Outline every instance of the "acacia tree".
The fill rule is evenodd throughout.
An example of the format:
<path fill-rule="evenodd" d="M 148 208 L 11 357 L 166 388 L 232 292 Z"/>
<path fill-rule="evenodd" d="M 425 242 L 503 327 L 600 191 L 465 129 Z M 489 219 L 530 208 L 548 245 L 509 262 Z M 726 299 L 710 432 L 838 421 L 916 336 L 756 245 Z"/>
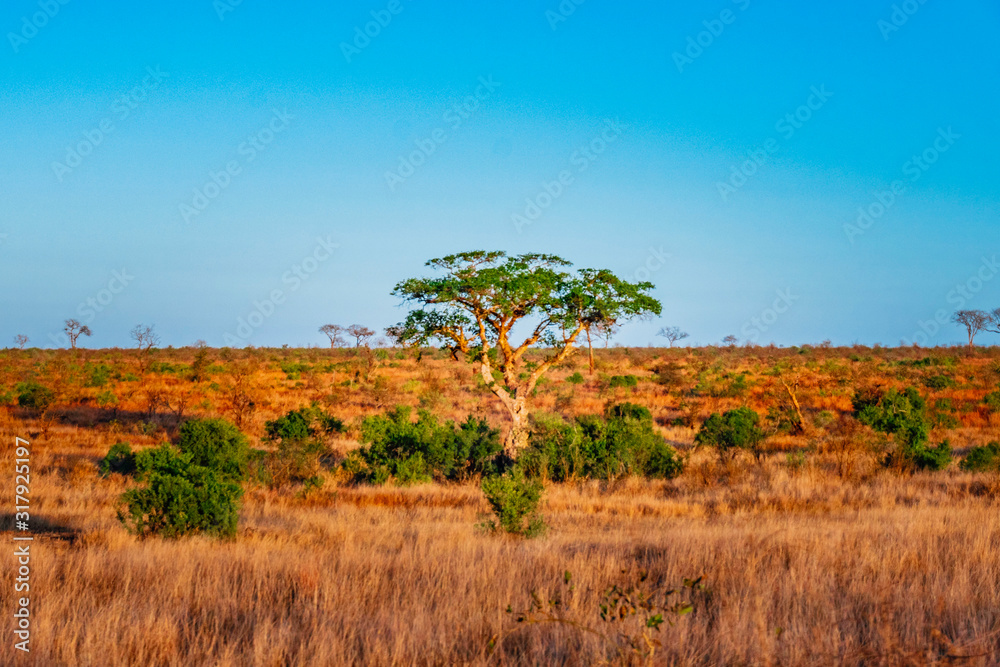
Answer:
<path fill-rule="evenodd" d="M 966 328 L 968 336 L 968 344 L 971 349 L 974 345 L 974 339 L 983 329 L 988 327 L 991 321 L 991 315 L 981 310 L 959 310 L 953 315 L 952 320 L 954 323 L 963 325 Z"/>
<path fill-rule="evenodd" d="M 81 324 L 77 319 L 67 319 L 64 324 L 64 330 L 71 344 L 71 349 L 75 350 L 77 346 L 77 340 L 82 335 L 90 337 L 92 333 L 88 326 Z"/>
<path fill-rule="evenodd" d="M 661 328 L 657 334 L 658 336 L 666 338 L 669 342 L 669 345 L 672 349 L 674 343 L 689 337 L 688 333 L 681 330 L 680 327 L 674 326 Z"/>
<path fill-rule="evenodd" d="M 130 336 L 135 342 L 137 346 L 137 360 L 140 372 L 143 373 L 148 369 L 150 361 L 150 353 L 153 348 L 158 346 L 160 342 L 160 337 L 155 331 L 153 325 L 147 326 L 138 323 L 130 332 Z"/>
<path fill-rule="evenodd" d="M 356 347 L 361 347 L 362 344 L 367 344 L 366 341 L 373 336 L 374 336 L 376 332 L 361 325 L 355 324 L 348 327 L 346 330 L 348 334 L 356 339 Z"/>
<path fill-rule="evenodd" d="M 341 335 L 344 331 L 344 327 L 334 324 L 325 324 L 319 328 L 319 331 L 329 337 L 331 349 L 344 344 L 344 341 Z"/>
<path fill-rule="evenodd" d="M 471 251 L 431 260 L 425 264 L 444 272 L 443 277 L 415 278 L 398 283 L 392 294 L 415 306 L 404 321 L 388 330 L 397 342 L 420 347 L 438 341 L 456 357 L 464 353 L 478 369 L 487 387 L 497 397 L 510 415 L 511 427 L 504 440 L 505 452 L 512 457 L 528 443 L 528 399 L 541 377 L 554 365 L 564 361 L 574 350 L 578 336 L 594 327 L 610 325 L 661 312 L 661 304 L 647 293 L 654 287 L 650 282 L 628 283 L 606 270 L 582 269 L 573 274 L 563 270 L 571 264 L 558 256 L 532 253 L 509 257 L 504 251 Z M 525 366 L 524 354 L 534 346 L 548 347 L 548 352 L 537 365 Z M 511 339 L 516 325 L 522 326 L 527 334 L 519 343 Z"/>
<path fill-rule="evenodd" d="M 993 333 L 1000 334 L 1000 308 L 995 308 L 989 315 L 989 321 L 986 327 L 986 330 Z"/>

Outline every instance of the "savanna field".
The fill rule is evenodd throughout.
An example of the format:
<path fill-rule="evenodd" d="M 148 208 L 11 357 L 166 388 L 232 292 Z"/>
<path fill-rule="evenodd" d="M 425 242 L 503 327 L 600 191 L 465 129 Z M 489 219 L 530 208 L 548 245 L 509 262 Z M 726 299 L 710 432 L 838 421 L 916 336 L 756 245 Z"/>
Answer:
<path fill-rule="evenodd" d="M 531 468 L 544 487 L 538 511 L 546 529 L 532 538 L 487 528 L 492 516 L 477 468 L 440 470 L 427 467 L 363 467 L 357 452 L 370 443 L 379 414 L 409 423 L 486 422 L 481 433 L 507 427 L 507 414 L 469 364 L 437 349 L 311 349 L 7 350 L 0 352 L 0 418 L 5 476 L 4 541 L 14 537 L 15 437 L 30 441 L 32 637 L 30 655 L 15 651 L 10 635 L 0 648 L 0 663 L 44 665 L 519 665 L 552 664 L 805 665 L 990 665 L 1000 663 L 1000 449 L 987 446 L 1000 439 L 1000 349 L 839 348 L 597 348 L 592 373 L 584 350 L 547 373 L 532 397 L 534 435 L 563 432 L 626 403 L 648 409 L 649 428 L 673 450 L 679 465 L 667 475 L 642 475 L 612 465 L 599 474 L 548 460 Z M 143 535 L 119 519 L 123 494 L 140 484 L 136 477 L 107 467 L 109 449 L 126 441 L 138 453 L 177 440 L 187 419 L 224 418 L 249 439 L 257 472 L 246 480 L 233 537 Z M 751 447 L 728 448 L 705 441 L 706 421 L 745 408 L 758 413 L 761 439 Z M 325 423 L 305 449 L 288 448 L 275 437 L 281 417 L 305 408 Z M 12 585 L 0 587 L 6 619 L 16 607 Z"/>

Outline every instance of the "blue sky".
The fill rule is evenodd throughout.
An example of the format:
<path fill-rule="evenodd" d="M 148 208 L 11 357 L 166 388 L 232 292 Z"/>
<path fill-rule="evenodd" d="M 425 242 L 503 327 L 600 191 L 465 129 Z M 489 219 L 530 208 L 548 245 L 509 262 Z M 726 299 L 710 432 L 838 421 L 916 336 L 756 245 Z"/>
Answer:
<path fill-rule="evenodd" d="M 424 273 L 426 259 L 478 248 L 557 253 L 575 263 L 652 281 L 665 309 L 661 320 L 628 324 L 616 340 L 629 345 L 656 343 L 660 326 L 680 325 L 695 343 L 716 343 L 729 333 L 760 343 L 960 343 L 964 332 L 937 321 L 960 307 L 992 309 L 1000 306 L 997 250 L 1000 90 L 999 7 L 985 0 L 782 4 L 747 0 L 682 3 L 565 1 L 443 3 L 427 0 L 315 3 L 211 0 L 130 4 L 11 0 L 0 12 L 0 185 L 0 347 L 22 332 L 40 347 L 58 346 L 62 320 L 76 315 L 95 331 L 85 346 L 128 346 L 131 326 L 154 323 L 166 344 L 322 345 L 321 323 L 362 324 L 381 329 L 405 316 L 390 292 L 396 281 Z"/>

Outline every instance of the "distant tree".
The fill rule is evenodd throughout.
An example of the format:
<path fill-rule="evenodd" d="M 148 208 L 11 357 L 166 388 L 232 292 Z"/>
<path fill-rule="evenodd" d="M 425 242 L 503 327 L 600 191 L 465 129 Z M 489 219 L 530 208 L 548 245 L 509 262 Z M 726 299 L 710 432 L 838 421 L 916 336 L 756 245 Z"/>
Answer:
<path fill-rule="evenodd" d="M 360 347 L 364 344 L 367 345 L 367 340 L 376 334 L 376 332 L 361 325 L 356 324 L 347 327 L 346 331 L 348 334 L 356 339 L 356 347 Z"/>
<path fill-rule="evenodd" d="M 160 343 L 160 337 L 155 331 L 153 325 L 147 326 L 138 323 L 130 332 L 130 336 L 135 342 L 137 346 L 137 357 L 140 371 L 144 372 L 148 369 L 150 361 L 150 351 Z"/>
<path fill-rule="evenodd" d="M 657 336 L 666 338 L 669 342 L 669 346 L 673 347 L 674 343 L 689 337 L 688 333 L 683 331 L 676 326 L 667 327 L 661 328 L 657 334 Z"/>
<path fill-rule="evenodd" d="M 18 348 L 18 349 L 23 350 L 25 346 L 30 340 L 28 336 L 23 334 L 18 334 L 14 337 L 14 341 Z"/>
<path fill-rule="evenodd" d="M 989 321 L 986 330 L 990 332 L 1000 334 L 1000 308 L 995 308 L 989 315 Z"/>
<path fill-rule="evenodd" d="M 193 381 L 196 382 L 208 379 L 209 376 L 208 369 L 211 364 L 211 360 L 207 343 L 200 339 L 194 344 L 195 350 L 194 358 L 191 365 L 189 378 Z"/>
<path fill-rule="evenodd" d="M 606 348 L 610 340 L 618 331 L 621 327 L 617 323 L 599 322 L 590 326 L 585 329 L 588 347 L 589 369 L 589 374 L 593 375 L 595 369 L 592 336 L 603 341 Z"/>
<path fill-rule="evenodd" d="M 730 334 L 723 338 L 722 342 L 728 346 L 733 347 L 739 342 L 737 336 Z"/>
<path fill-rule="evenodd" d="M 342 346 L 344 342 L 342 335 L 344 332 L 344 327 L 334 324 L 325 324 L 319 328 L 319 332 L 323 333 L 329 338 L 331 348 Z"/>
<path fill-rule="evenodd" d="M 89 337 L 93 334 L 92 333 L 88 326 L 81 324 L 77 319 L 67 319 L 64 324 L 64 331 L 69 339 L 71 345 L 71 349 L 75 350 L 77 347 L 77 340 L 82 335 Z"/>
<path fill-rule="evenodd" d="M 952 321 L 965 327 L 967 331 L 969 348 L 973 348 L 975 338 L 982 330 L 990 325 L 992 316 L 984 311 L 980 310 L 960 310 L 953 315 Z"/>
<path fill-rule="evenodd" d="M 391 329 L 393 337 L 412 346 L 425 346 L 431 341 L 440 341 L 455 353 L 467 354 L 478 369 L 485 384 L 509 412 L 512 424 L 504 440 L 504 449 L 511 457 L 528 444 L 528 401 L 539 380 L 552 367 L 573 353 L 578 336 L 599 323 L 612 324 L 661 312 L 661 304 L 647 293 L 654 287 L 650 282 L 628 283 L 606 270 L 583 269 L 571 274 L 561 269 L 571 264 L 557 256 L 531 253 L 511 257 L 501 251 L 472 251 L 431 260 L 426 265 L 445 271 L 444 277 L 415 278 L 398 283 L 392 294 L 418 306 L 402 322 Z M 548 354 L 526 369 L 523 357 L 536 344 L 550 348 Z M 520 344 L 510 339 L 513 328 L 518 324 L 529 327 L 526 338 Z"/>

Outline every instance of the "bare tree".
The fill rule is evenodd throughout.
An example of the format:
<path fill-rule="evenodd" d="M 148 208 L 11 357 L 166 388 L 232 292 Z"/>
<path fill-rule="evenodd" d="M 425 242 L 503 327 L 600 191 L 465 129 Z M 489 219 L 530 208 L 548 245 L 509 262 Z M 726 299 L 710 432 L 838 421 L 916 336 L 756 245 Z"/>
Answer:
<path fill-rule="evenodd" d="M 675 343 L 689 337 L 688 333 L 683 331 L 676 326 L 667 327 L 661 328 L 657 335 L 666 338 L 669 342 L 669 346 L 673 347 Z"/>
<path fill-rule="evenodd" d="M 995 308 L 989 315 L 989 321 L 986 327 L 986 331 L 994 333 L 1000 334 L 1000 308 Z"/>
<path fill-rule="evenodd" d="M 953 315 L 952 320 L 954 323 L 963 325 L 966 328 L 968 336 L 968 344 L 971 349 L 974 345 L 975 336 L 991 324 L 992 316 L 984 311 L 980 310 L 960 310 Z"/>
<path fill-rule="evenodd" d="M 737 336 L 730 334 L 723 338 L 722 342 L 730 347 L 734 347 L 738 342 Z"/>
<path fill-rule="evenodd" d="M 367 340 L 376 334 L 376 332 L 361 325 L 356 324 L 347 327 L 346 332 L 351 336 L 356 338 L 356 347 L 360 347 L 364 344 L 367 345 Z"/>
<path fill-rule="evenodd" d="M 18 334 L 14 337 L 14 341 L 18 348 L 18 349 L 23 350 L 25 346 L 30 340 L 28 336 L 23 334 Z"/>
<path fill-rule="evenodd" d="M 68 337 L 71 345 L 71 349 L 75 350 L 77 347 L 77 340 L 82 335 L 90 337 L 92 333 L 88 326 L 81 324 L 77 319 L 66 319 L 64 326 L 64 331 Z"/>
<path fill-rule="evenodd" d="M 323 333 L 329 338 L 331 348 L 342 346 L 344 343 L 342 336 L 345 330 L 342 326 L 334 324 L 325 324 L 319 328 L 319 332 Z"/>
<path fill-rule="evenodd" d="M 130 337 L 136 342 L 137 348 L 137 356 L 140 372 L 145 372 L 148 368 L 150 360 L 150 351 L 160 343 L 160 337 L 154 330 L 154 325 L 146 326 L 139 324 L 134 327 L 130 332 Z"/>
<path fill-rule="evenodd" d="M 609 341 L 618 331 L 621 327 L 615 322 L 610 322 L 598 321 L 588 326 L 585 330 L 587 340 L 589 363 L 589 374 L 593 376 L 595 368 L 592 337 L 604 341 L 604 346 L 607 347 Z"/>

